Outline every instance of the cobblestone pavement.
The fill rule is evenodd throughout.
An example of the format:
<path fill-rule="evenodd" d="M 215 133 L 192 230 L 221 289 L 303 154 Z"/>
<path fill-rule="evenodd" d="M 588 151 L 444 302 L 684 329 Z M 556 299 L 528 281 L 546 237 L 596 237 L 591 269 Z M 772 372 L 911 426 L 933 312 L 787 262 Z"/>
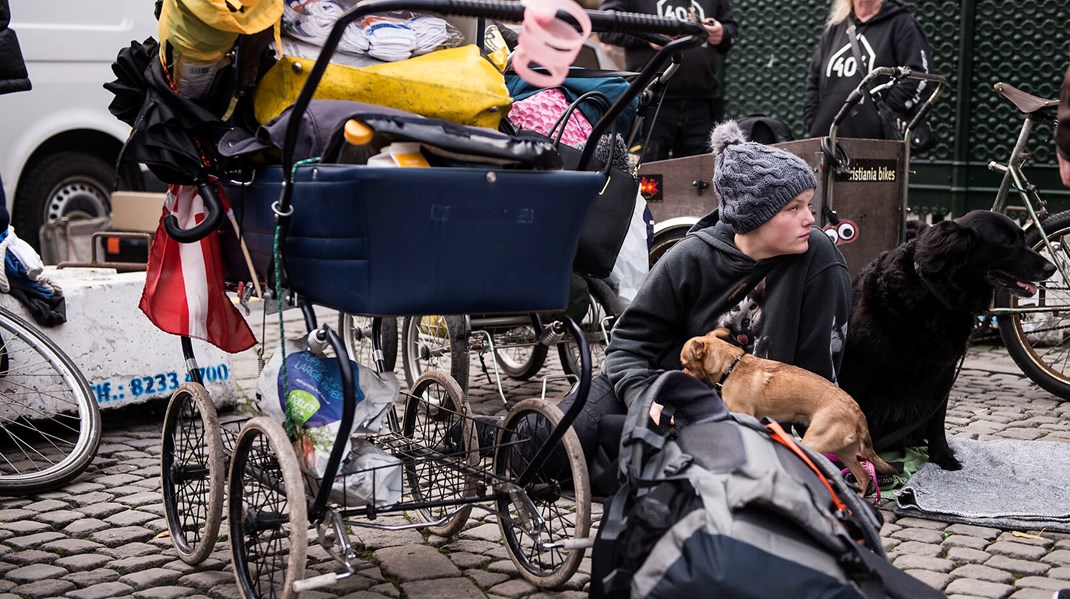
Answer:
<path fill-rule="evenodd" d="M 239 596 L 230 567 L 229 543 L 222 539 L 207 561 L 195 567 L 180 562 L 170 544 L 162 514 L 159 477 L 159 439 L 165 405 L 159 402 L 104 413 L 104 436 L 96 461 L 85 474 L 61 491 L 25 498 L 0 498 L 0 597 L 149 598 L 201 597 L 226 598 Z M 589 557 L 563 589 L 542 593 L 520 578 L 502 545 L 493 515 L 476 509 L 463 532 L 448 540 L 414 531 L 376 531 L 357 527 L 351 536 L 358 551 L 357 574 L 334 586 L 301 594 L 304 599 L 327 597 L 375 598 L 502 597 L 540 596 L 583 597 L 589 577 Z M 1018 598 L 1051 598 L 1053 589 L 1070 588 L 1070 535 L 1039 531 L 1025 537 L 995 529 L 894 516 L 890 499 L 880 506 L 886 521 L 881 533 L 892 562 L 952 597 Z M 1023 377 L 999 346 L 973 346 L 952 395 L 948 423 L 952 433 L 982 439 L 1007 438 L 1070 442 L 1070 401 L 1062 405 Z M 496 387 L 480 371 L 480 361 L 473 357 L 471 403 L 477 412 L 489 414 L 503 411 Z M 504 392 L 511 401 L 541 394 L 543 376 L 561 372 L 556 356 L 551 356 L 542 372 L 529 382 L 504 381 Z M 234 369 L 243 392 L 252 393 L 256 372 L 255 355 L 251 351 L 237 358 Z M 308 569 L 311 573 L 333 570 L 329 556 L 315 542 L 309 550 Z M 560 395 L 566 384 L 559 377 L 548 382 L 549 395 Z M 269 323 L 266 339 L 278 338 Z"/>

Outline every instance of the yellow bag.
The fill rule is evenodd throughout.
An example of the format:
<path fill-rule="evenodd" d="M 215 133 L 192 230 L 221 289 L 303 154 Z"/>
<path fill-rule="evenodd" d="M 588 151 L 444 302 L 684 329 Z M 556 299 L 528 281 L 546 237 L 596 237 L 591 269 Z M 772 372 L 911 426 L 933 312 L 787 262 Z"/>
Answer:
<path fill-rule="evenodd" d="M 273 27 L 277 47 L 281 44 L 279 29 L 283 6 L 278 0 L 165 0 L 162 5 L 159 22 L 160 58 L 173 77 L 177 87 L 183 92 L 187 92 L 185 79 L 187 66 L 195 71 L 207 68 L 212 73 L 223 64 L 225 57 L 241 34 L 254 34 Z M 210 80 L 210 76 L 200 83 L 205 88 Z"/>
<path fill-rule="evenodd" d="M 460 124 L 496 128 L 511 106 L 511 99 L 502 74 L 489 62 L 481 56 L 476 45 L 466 45 L 400 61 L 358 68 L 337 64 L 329 65 L 315 93 L 315 98 L 357 101 L 396 108 L 429 117 L 452 121 Z M 258 122 L 264 124 L 279 115 L 296 100 L 314 64 L 312 60 L 286 56 L 269 70 L 258 84 L 254 98 L 254 111 Z"/>

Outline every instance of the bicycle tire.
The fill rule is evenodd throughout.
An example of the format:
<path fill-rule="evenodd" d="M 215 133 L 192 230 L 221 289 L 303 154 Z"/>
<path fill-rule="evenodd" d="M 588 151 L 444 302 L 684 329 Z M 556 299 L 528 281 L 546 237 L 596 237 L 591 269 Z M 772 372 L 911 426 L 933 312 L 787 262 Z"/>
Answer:
<path fill-rule="evenodd" d="M 415 503 L 448 502 L 452 500 L 471 497 L 477 493 L 477 481 L 465 472 L 472 472 L 480 460 L 480 454 L 470 410 L 462 392 L 456 382 L 444 372 L 433 370 L 422 374 L 406 397 L 403 427 L 403 434 L 411 443 L 411 452 L 403 462 L 410 493 Z M 415 511 L 422 522 L 433 522 L 446 518 L 442 525 L 426 527 L 430 533 L 444 537 L 451 537 L 462 529 L 472 510 L 471 504 L 419 508 Z M 434 393 L 437 388 L 442 395 Z"/>
<path fill-rule="evenodd" d="M 339 312 L 338 334 L 344 341 L 347 352 L 350 358 L 358 363 L 371 368 L 375 367 L 373 362 L 372 355 L 371 333 L 372 317 Z M 381 345 L 384 356 L 384 364 L 387 372 L 393 372 L 396 368 L 398 348 L 398 328 L 397 319 L 393 317 L 387 317 L 382 319 Z"/>
<path fill-rule="evenodd" d="M 100 443 L 101 427 L 99 407 L 92 389 L 74 362 L 52 341 L 32 325 L 7 310 L 0 308 L 0 393 L 4 407 L 0 415 L 0 493 L 16 495 L 44 492 L 65 485 L 86 470 L 96 455 Z"/>
<path fill-rule="evenodd" d="M 268 417 L 255 417 L 242 426 L 233 450 L 228 483 L 228 516 L 233 568 L 239 593 L 243 599 L 259 599 L 265 597 L 280 599 L 296 599 L 298 594 L 293 587 L 294 582 L 303 578 L 306 564 L 308 524 L 305 485 L 292 445 L 281 425 Z"/>
<path fill-rule="evenodd" d="M 161 442 L 161 488 L 165 517 L 173 546 L 183 562 L 193 565 L 198 564 L 208 557 L 214 548 L 221 523 L 225 485 L 225 470 L 221 429 L 214 404 L 207 390 L 200 384 L 189 382 L 181 385 L 172 396 L 166 409 Z"/>
<path fill-rule="evenodd" d="M 1037 294 L 1030 298 L 1020 298 L 1005 292 L 998 293 L 993 304 L 998 308 L 1012 308 L 1044 305 L 1047 311 L 998 316 L 999 330 L 1008 353 L 1024 374 L 1042 388 L 1062 400 L 1070 400 L 1070 282 L 1062 280 L 1061 273 L 1057 272 L 1052 278 L 1039 284 Z M 1026 233 L 1026 244 L 1054 263 L 1070 264 L 1070 256 L 1059 252 L 1059 248 L 1070 247 L 1070 211 L 1064 211 L 1051 216 L 1042 223 L 1043 230 L 1056 250 L 1057 256 L 1050 255 L 1038 230 L 1032 229 Z"/>
<path fill-rule="evenodd" d="M 464 392 L 468 391 L 470 363 L 470 355 L 463 316 L 411 315 L 404 318 L 402 329 L 402 352 L 406 383 L 410 388 L 424 372 L 434 369 L 445 370 L 448 363 L 448 371 Z"/>
<path fill-rule="evenodd" d="M 530 379 L 538 373 L 545 364 L 549 349 L 547 346 L 540 344 L 532 324 L 518 327 L 508 328 L 496 328 L 490 331 L 494 342 L 494 358 L 500 369 L 512 379 L 525 381 Z"/>
<path fill-rule="evenodd" d="M 521 491 L 530 502 L 500 496 L 496 501 L 498 524 L 509 555 L 522 577 L 540 588 L 557 588 L 569 580 L 579 567 L 585 551 L 581 548 L 569 549 L 546 546 L 572 539 L 586 539 L 590 532 L 590 487 L 584 454 L 575 431 L 570 427 L 564 434 L 556 451 L 564 451 L 563 459 L 553 459 L 559 466 L 545 466 Z M 521 474 L 552 429 L 558 426 L 563 416 L 557 407 L 543 399 L 528 399 L 517 404 L 507 415 L 502 423 L 494 455 L 493 466 L 496 477 L 503 480 L 513 480 Z M 525 517 L 520 511 L 525 504 L 531 505 L 541 518 Z"/>

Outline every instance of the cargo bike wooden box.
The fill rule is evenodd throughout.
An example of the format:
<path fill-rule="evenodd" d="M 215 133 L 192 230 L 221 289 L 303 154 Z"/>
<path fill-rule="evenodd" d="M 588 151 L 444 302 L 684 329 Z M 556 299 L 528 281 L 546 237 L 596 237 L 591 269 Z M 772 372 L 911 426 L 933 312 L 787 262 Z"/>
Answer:
<path fill-rule="evenodd" d="M 266 416 L 253 417 L 225 441 L 211 399 L 197 382 L 183 385 L 170 401 L 164 425 L 161 477 L 165 511 L 174 546 L 184 561 L 195 564 L 211 554 L 221 523 L 224 490 L 236 580 L 243 597 L 293 597 L 300 591 L 330 584 L 355 572 L 347 525 L 389 529 L 421 527 L 443 536 L 460 531 L 474 504 L 492 504 L 509 555 L 525 578 L 542 587 L 558 586 L 571 578 L 590 543 L 590 501 L 584 457 L 570 424 L 583 405 L 591 379 L 591 359 L 582 330 L 571 320 L 562 321 L 581 354 L 580 398 L 565 415 L 544 400 L 520 401 L 497 426 L 491 446 L 480 446 L 467 402 L 455 381 L 442 372 L 425 373 L 385 411 L 383 431 L 364 439 L 399 460 L 395 464 L 353 472 L 341 470 L 356 405 L 356 383 L 344 343 L 330 327 L 317 325 L 312 305 L 372 316 L 377 371 L 384 371 L 379 342 L 380 317 L 420 313 L 507 313 L 561 310 L 567 304 L 572 265 L 585 215 L 606 183 L 600 172 L 504 169 L 489 167 L 394 169 L 295 160 L 293 148 L 303 119 L 293 118 L 287 126 L 281 166 L 259 168 L 248 181 L 227 192 L 239 217 L 257 275 L 298 298 L 310 339 L 336 358 L 344 395 L 339 431 L 321 478 L 302 470 L 295 455 L 293 430 Z M 524 8 L 516 3 L 437 0 L 383 0 L 359 5 L 340 17 L 291 112 L 303 116 L 345 26 L 366 13 L 400 9 L 425 9 L 443 14 L 520 21 Z M 638 15 L 588 11 L 596 30 L 637 31 L 680 36 L 662 56 L 699 43 L 700 29 L 687 23 Z M 400 495 L 357 497 L 332 492 L 350 476 L 387 477 L 402 473 Z M 338 572 L 304 577 L 310 526 L 326 552 L 337 562 Z M 398 525 L 375 522 L 379 514 L 404 512 L 416 514 L 418 522 Z M 656 75 L 653 70 L 632 83 L 632 96 Z M 187 340 L 183 340 L 188 364 L 196 364 Z"/>

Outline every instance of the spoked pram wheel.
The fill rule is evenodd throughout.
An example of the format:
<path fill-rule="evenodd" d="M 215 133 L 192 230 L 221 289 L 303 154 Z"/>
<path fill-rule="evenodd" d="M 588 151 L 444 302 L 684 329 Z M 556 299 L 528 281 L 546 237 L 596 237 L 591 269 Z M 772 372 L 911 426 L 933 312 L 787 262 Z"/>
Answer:
<path fill-rule="evenodd" d="M 433 370 L 424 373 L 417 379 L 406 400 L 402 431 L 410 443 L 405 462 L 406 479 L 415 503 L 428 503 L 453 500 L 473 496 L 476 492 L 476 481 L 471 473 L 480 458 L 473 422 L 463 393 L 455 380 L 442 371 Z M 427 527 L 428 532 L 441 536 L 450 536 L 460 531 L 470 514 L 473 506 L 447 505 L 417 509 L 417 515 L 425 522 L 433 522 L 446 518 L 441 525 Z"/>
<path fill-rule="evenodd" d="M 161 447 L 161 481 L 165 515 L 174 548 L 183 561 L 190 564 L 201 563 L 212 551 L 216 542 L 222 516 L 225 473 L 221 434 L 215 407 L 207 390 L 198 383 L 184 383 L 175 392 L 169 402 L 164 420 Z"/>
<path fill-rule="evenodd" d="M 303 578 L 306 560 L 308 520 L 304 482 L 291 444 L 281 425 L 265 416 L 248 420 L 238 435 L 232 456 L 228 488 L 228 513 L 233 565 L 240 595 L 245 599 L 266 598 L 294 599 L 297 595 L 292 583 Z"/>
<path fill-rule="evenodd" d="M 498 522 L 510 556 L 524 578 L 540 587 L 557 587 L 567 581 L 578 569 L 584 553 L 584 548 L 567 548 L 568 542 L 587 539 L 590 528 L 590 490 L 584 455 L 575 432 L 570 427 L 551 452 L 548 460 L 537 472 L 533 479 L 522 488 L 505 485 L 508 496 L 497 499 Z M 531 399 L 518 403 L 502 422 L 494 457 L 494 474 L 499 480 L 512 481 L 520 476 L 562 418 L 560 410 L 545 400 Z"/>

